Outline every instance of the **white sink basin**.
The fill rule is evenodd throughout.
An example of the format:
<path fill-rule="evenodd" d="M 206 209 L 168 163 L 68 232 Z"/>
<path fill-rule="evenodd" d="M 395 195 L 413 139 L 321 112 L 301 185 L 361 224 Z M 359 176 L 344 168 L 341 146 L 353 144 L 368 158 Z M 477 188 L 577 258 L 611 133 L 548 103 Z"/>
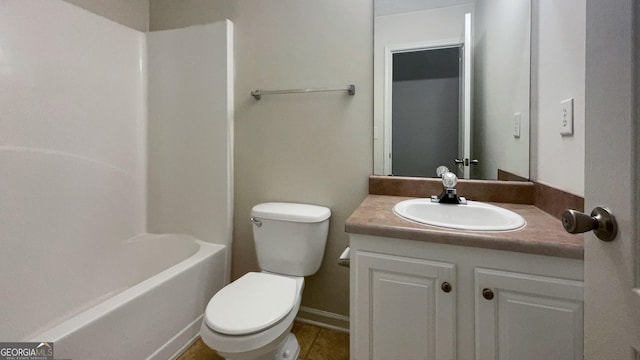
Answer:
<path fill-rule="evenodd" d="M 421 198 L 402 201 L 394 206 L 393 210 L 395 214 L 403 218 L 417 222 L 430 225 L 463 230 L 488 231 L 494 231 L 515 230 L 524 226 L 526 222 L 521 216 L 509 210 L 497 206 L 475 201 L 467 201 L 467 205 L 441 204 L 432 202 L 427 198 Z"/>

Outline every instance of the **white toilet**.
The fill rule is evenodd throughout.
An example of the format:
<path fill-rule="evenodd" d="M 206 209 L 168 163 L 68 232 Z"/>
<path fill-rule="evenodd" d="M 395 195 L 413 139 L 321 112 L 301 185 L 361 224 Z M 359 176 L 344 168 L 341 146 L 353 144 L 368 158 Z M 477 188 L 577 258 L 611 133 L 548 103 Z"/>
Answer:
<path fill-rule="evenodd" d="M 284 360 L 297 359 L 299 347 L 295 337 L 290 331 L 300 305 L 304 282 L 304 277 L 316 273 L 321 264 L 327 238 L 330 213 L 330 209 L 321 206 L 293 203 L 279 203 L 273 202 L 255 205 L 251 212 L 251 218 L 258 262 L 262 272 L 250 272 L 225 287 L 213 296 L 207 306 L 201 328 L 201 339 L 211 348 L 227 359 L 240 360 L 272 359 Z"/>

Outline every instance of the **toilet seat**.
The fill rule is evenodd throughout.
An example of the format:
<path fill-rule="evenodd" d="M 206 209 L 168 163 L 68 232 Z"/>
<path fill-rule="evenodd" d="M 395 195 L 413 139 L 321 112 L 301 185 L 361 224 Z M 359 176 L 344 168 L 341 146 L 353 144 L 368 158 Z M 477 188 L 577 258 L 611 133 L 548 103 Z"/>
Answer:
<path fill-rule="evenodd" d="M 289 314 L 296 304 L 297 298 L 297 281 L 289 277 L 265 273 L 250 272 L 225 287 L 215 294 L 207 306 L 205 313 L 205 321 L 208 327 L 217 332 L 228 335 L 245 335 L 255 333 L 272 326 Z"/>

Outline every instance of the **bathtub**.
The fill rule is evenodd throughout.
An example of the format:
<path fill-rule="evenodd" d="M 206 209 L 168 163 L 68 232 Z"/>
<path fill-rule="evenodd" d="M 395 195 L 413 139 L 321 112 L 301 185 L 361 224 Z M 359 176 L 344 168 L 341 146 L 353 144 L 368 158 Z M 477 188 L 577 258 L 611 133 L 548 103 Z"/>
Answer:
<path fill-rule="evenodd" d="M 158 359 L 164 360 L 174 358 L 197 336 L 205 307 L 213 294 L 224 286 L 226 275 L 226 249 L 224 245 L 206 243 L 186 235 L 161 235 L 143 234 L 123 242 L 114 252 L 95 258 L 96 265 L 102 267 L 104 260 L 111 261 L 112 270 L 102 274 L 110 280 L 96 279 L 91 281 L 104 287 L 91 292 L 103 294 L 83 303 L 67 305 L 68 311 L 26 337 L 24 341 L 54 342 L 54 355 L 56 359 L 84 360 L 115 359 L 121 360 Z M 65 289 L 72 292 L 79 289 Z"/>

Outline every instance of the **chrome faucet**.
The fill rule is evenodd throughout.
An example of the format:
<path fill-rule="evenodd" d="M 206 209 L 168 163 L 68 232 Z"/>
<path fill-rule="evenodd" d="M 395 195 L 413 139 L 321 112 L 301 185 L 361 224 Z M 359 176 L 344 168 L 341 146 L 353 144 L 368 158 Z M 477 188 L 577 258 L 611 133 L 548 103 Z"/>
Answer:
<path fill-rule="evenodd" d="M 454 173 L 450 172 L 448 168 L 444 166 L 441 166 L 437 168 L 436 172 L 439 177 L 441 177 L 444 188 L 443 192 L 439 195 L 432 195 L 430 201 L 445 204 L 467 204 L 467 200 L 463 197 L 458 197 L 455 187 L 457 183 L 458 179 Z"/>

